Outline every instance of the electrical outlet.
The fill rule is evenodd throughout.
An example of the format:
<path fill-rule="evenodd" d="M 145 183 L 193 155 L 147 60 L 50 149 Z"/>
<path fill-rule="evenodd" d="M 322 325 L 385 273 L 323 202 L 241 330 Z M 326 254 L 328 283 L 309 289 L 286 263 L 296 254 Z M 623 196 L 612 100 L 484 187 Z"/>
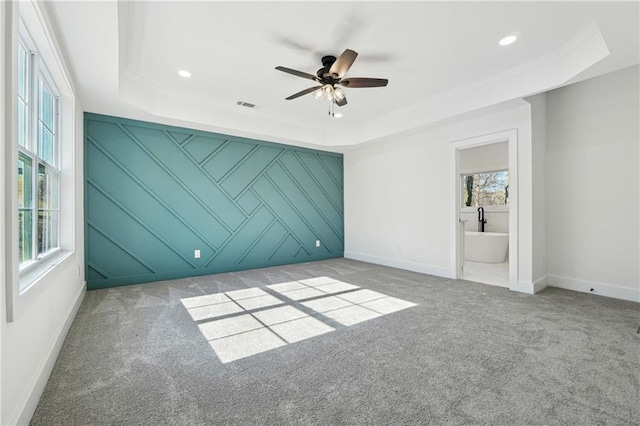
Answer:
<path fill-rule="evenodd" d="M 194 250 L 194 258 L 198 259 L 199 258 L 201 257 L 201 253 L 199 249 L 195 249 L 197 250 Z"/>
<path fill-rule="evenodd" d="M 320 247 L 320 240 L 316 240 L 316 247 Z"/>

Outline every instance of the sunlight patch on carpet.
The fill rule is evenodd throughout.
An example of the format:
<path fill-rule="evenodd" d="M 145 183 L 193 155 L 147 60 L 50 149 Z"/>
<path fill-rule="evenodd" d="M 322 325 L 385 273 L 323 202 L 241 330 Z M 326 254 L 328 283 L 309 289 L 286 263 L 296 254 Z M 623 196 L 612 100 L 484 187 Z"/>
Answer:
<path fill-rule="evenodd" d="M 182 303 L 222 363 L 227 363 L 337 330 L 335 326 L 349 326 L 415 306 L 416 304 L 328 277 L 317 277 L 310 279 L 274 284 L 261 288 L 256 287 L 181 299 Z"/>

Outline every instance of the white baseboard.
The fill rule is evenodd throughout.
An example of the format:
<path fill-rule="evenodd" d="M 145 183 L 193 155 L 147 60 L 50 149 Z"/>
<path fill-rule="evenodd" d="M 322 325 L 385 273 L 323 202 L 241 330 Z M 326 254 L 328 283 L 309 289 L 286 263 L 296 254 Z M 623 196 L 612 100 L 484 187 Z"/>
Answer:
<path fill-rule="evenodd" d="M 453 278 L 452 272 L 450 269 L 408 261 L 390 258 L 377 256 L 349 251 L 344 251 L 344 257 L 346 258 L 380 265 L 398 268 L 415 272 L 438 276 L 448 278 Z"/>
<path fill-rule="evenodd" d="M 549 277 L 545 276 L 533 282 L 533 289 L 534 293 L 537 293 L 543 289 L 548 286 L 548 278 Z"/>
<path fill-rule="evenodd" d="M 541 278 L 533 282 L 517 282 L 510 285 L 510 290 L 528 294 L 536 294 L 547 286 L 560 288 L 614 298 L 636 302 L 640 303 L 640 288 L 636 289 L 588 281 L 550 275 Z M 344 251 L 344 257 L 350 259 L 422 273 L 448 278 L 455 277 L 450 269 L 408 261 L 372 255 L 350 251 Z"/>
<path fill-rule="evenodd" d="M 548 278 L 548 285 L 554 287 L 608 297 L 636 302 L 640 302 L 640 288 L 635 289 L 626 287 L 621 287 L 609 284 L 576 279 L 565 277 L 554 276 L 550 275 Z"/>
<path fill-rule="evenodd" d="M 37 369 L 37 373 L 33 376 L 34 378 L 30 384 L 26 393 L 26 398 L 24 398 L 18 409 L 14 419 L 8 424 L 21 425 L 28 425 L 34 413 L 54 366 L 62 345 L 86 294 L 86 284 L 83 284 L 76 297 L 76 301 L 69 311 L 64 321 L 56 334 L 49 347 L 45 356 Z"/>
<path fill-rule="evenodd" d="M 533 283 L 529 282 L 525 282 L 519 281 L 517 282 L 511 282 L 509 286 L 509 290 L 513 291 L 532 295 L 535 294 L 534 287 Z"/>

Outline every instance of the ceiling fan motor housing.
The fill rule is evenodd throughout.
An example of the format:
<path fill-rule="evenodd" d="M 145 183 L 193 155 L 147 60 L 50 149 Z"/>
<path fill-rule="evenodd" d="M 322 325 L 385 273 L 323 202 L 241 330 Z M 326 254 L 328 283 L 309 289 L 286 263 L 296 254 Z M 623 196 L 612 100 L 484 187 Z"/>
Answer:
<path fill-rule="evenodd" d="M 321 62 L 322 60 L 323 67 L 330 68 L 336 60 L 337 59 L 336 57 L 331 55 L 327 55 L 327 56 L 322 57 Z"/>
<path fill-rule="evenodd" d="M 337 58 L 334 56 L 328 55 L 321 58 L 322 59 L 323 68 L 320 68 L 317 72 L 317 76 L 322 80 L 324 84 L 331 84 L 338 80 L 329 74 L 329 70 L 336 60 Z"/>

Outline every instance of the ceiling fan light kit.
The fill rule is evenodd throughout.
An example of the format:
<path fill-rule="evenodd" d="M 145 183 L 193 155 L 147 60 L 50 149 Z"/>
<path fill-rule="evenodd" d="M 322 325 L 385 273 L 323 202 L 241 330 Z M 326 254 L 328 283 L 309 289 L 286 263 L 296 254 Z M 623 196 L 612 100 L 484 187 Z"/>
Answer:
<path fill-rule="evenodd" d="M 309 88 L 296 93 L 286 98 L 286 100 L 292 100 L 307 94 L 314 93 L 315 99 L 319 101 L 326 100 L 329 105 L 329 115 L 335 118 L 334 106 L 342 107 L 347 104 L 346 96 L 341 87 L 336 87 L 336 85 L 353 88 L 378 87 L 385 87 L 388 83 L 388 79 L 370 78 L 344 78 L 344 76 L 351 67 L 358 55 L 358 53 L 347 48 L 337 59 L 335 56 L 323 56 L 322 61 L 323 67 L 319 69 L 315 75 L 280 66 L 276 67 L 277 70 L 300 77 L 315 81 L 321 85 Z"/>

